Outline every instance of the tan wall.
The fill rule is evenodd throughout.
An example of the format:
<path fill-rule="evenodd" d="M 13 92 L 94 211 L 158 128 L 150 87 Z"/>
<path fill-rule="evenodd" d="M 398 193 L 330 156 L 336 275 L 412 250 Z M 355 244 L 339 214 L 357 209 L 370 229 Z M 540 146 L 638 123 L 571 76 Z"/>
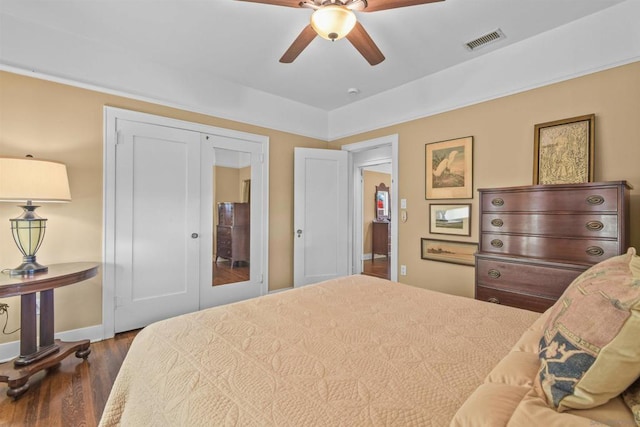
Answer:
<path fill-rule="evenodd" d="M 631 193 L 631 243 L 640 250 L 640 61 L 628 65 L 448 112 L 331 142 L 333 147 L 397 133 L 399 137 L 399 194 L 392 199 L 395 204 L 401 198 L 407 198 L 408 222 L 399 224 L 399 259 L 394 261 L 407 266 L 407 276 L 399 276 L 400 281 L 417 286 L 462 295 L 473 296 L 474 269 L 470 267 L 420 260 L 420 237 L 428 237 L 428 204 L 437 200 L 424 200 L 424 144 L 470 135 L 474 136 L 474 189 L 481 188 L 532 184 L 533 152 L 533 136 L 535 124 L 593 113 L 596 115 L 595 181 L 626 180 L 636 187 Z M 478 241 L 478 219 L 477 192 L 473 198 L 472 235 L 469 239 L 451 236 L 451 240 Z"/>
<path fill-rule="evenodd" d="M 238 185 L 239 197 L 239 201 L 244 201 L 243 196 L 244 196 L 243 191 L 244 193 L 244 185 L 243 185 L 245 180 L 250 180 L 251 178 L 251 168 L 252 167 L 249 166 L 242 168 L 239 169 L 238 174 Z"/>
<path fill-rule="evenodd" d="M 363 174 L 363 243 L 362 254 L 368 254 L 372 253 L 372 222 L 375 218 L 375 198 L 376 186 L 383 182 L 389 189 L 391 185 L 391 175 L 388 174 L 370 171 L 365 170 Z"/>
<path fill-rule="evenodd" d="M 293 275 L 292 259 L 293 247 L 292 227 L 293 217 L 293 147 L 327 148 L 326 142 L 319 140 L 126 98 L 0 71 L 0 155 L 21 157 L 28 153 L 38 158 L 56 160 L 67 164 L 73 201 L 67 204 L 49 204 L 40 208 L 41 215 L 49 220 L 46 238 L 37 258 L 44 264 L 77 261 L 102 261 L 102 243 L 103 109 L 106 105 L 268 136 L 270 140 L 270 242 L 269 284 L 272 290 L 291 286 Z M 80 328 L 100 324 L 102 302 L 101 278 L 56 290 L 56 331 Z M 19 215 L 22 210 L 9 203 L 0 203 L 0 268 L 14 268 L 22 260 L 11 238 L 8 219 Z M 1 300 L 10 304 L 10 316 L 8 329 L 18 327 L 19 302 L 16 297 Z M 1 335 L 0 342 L 16 341 L 19 337 L 17 333 L 9 336 Z"/>
<path fill-rule="evenodd" d="M 332 142 L 330 148 L 396 133 L 399 137 L 399 195 L 391 195 L 394 204 L 401 198 L 407 198 L 408 222 L 399 224 L 399 264 L 407 265 L 408 275 L 399 277 L 405 283 L 461 295 L 473 296 L 473 268 L 424 260 L 420 259 L 420 237 L 428 236 L 428 202 L 424 198 L 424 144 L 469 135 L 474 135 L 474 188 L 532 184 L 533 129 L 535 124 L 592 113 L 596 113 L 596 181 L 627 179 L 633 186 L 631 212 L 631 243 L 640 249 L 640 119 L 640 62 L 598 73 L 426 118 L 416 120 Z M 40 213 L 49 220 L 47 235 L 38 257 L 44 264 L 84 260 L 100 261 L 102 257 L 102 182 L 103 106 L 107 105 L 269 136 L 270 140 L 270 160 L 269 282 L 272 290 L 288 287 L 292 284 L 293 222 L 293 150 L 295 146 L 318 148 L 328 147 L 323 141 L 125 98 L 4 72 L 0 72 L 0 155 L 23 156 L 28 153 L 37 157 L 65 162 L 68 166 L 73 200 L 70 204 L 50 204 L 40 208 Z M 101 294 L 100 277 L 88 282 L 56 290 L 56 330 L 66 330 L 95 325 L 101 322 Z M 10 235 L 8 219 L 21 213 L 18 207 L 0 202 L 0 266 L 5 269 L 19 265 L 20 258 Z M 2 300 L 11 305 L 9 328 L 18 326 L 19 303 L 16 297 Z M 473 201 L 472 237 L 468 239 L 451 236 L 452 240 L 478 241 L 476 195 Z M 0 342 L 15 341 L 19 335 L 0 336 Z"/>
<path fill-rule="evenodd" d="M 215 167 L 216 180 L 215 193 L 215 201 L 216 207 L 218 202 L 241 202 L 241 188 L 240 169 L 225 167 Z"/>

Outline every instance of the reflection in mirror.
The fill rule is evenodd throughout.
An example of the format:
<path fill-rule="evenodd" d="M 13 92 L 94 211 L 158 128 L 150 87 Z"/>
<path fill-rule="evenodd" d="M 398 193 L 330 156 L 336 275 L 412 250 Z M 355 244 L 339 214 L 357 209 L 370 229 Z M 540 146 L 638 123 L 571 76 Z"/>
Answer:
<path fill-rule="evenodd" d="M 250 276 L 250 217 L 251 195 L 250 187 L 251 175 L 250 153 L 214 148 L 215 165 L 213 167 L 214 210 L 213 225 L 213 277 L 212 286 L 248 281 Z"/>
<path fill-rule="evenodd" d="M 381 221 L 385 221 L 390 219 L 390 211 L 389 188 L 383 183 L 382 183 L 376 187 L 375 202 L 376 220 Z"/>

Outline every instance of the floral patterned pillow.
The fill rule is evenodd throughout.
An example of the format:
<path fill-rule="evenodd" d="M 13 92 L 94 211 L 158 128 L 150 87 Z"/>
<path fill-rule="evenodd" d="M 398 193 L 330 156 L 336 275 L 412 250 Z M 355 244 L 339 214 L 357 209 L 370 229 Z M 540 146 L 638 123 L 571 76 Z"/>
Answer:
<path fill-rule="evenodd" d="M 601 405 L 621 393 L 640 376 L 640 257 L 636 256 L 635 249 L 630 248 L 626 254 L 608 259 L 590 268 L 574 280 L 550 311 L 539 346 L 539 356 L 541 364 L 537 380 L 549 404 L 559 411 L 590 408 Z"/>

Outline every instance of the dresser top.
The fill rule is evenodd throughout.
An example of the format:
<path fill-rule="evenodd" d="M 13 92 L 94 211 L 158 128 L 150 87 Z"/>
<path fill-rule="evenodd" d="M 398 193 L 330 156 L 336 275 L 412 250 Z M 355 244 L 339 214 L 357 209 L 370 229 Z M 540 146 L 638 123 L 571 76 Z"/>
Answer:
<path fill-rule="evenodd" d="M 502 191 L 545 190 L 567 190 L 581 188 L 594 188 L 618 186 L 623 186 L 630 190 L 634 187 L 625 180 L 619 181 L 593 182 L 588 183 L 570 184 L 557 184 L 535 185 L 507 187 L 493 188 L 486 188 L 478 189 L 479 192 Z"/>

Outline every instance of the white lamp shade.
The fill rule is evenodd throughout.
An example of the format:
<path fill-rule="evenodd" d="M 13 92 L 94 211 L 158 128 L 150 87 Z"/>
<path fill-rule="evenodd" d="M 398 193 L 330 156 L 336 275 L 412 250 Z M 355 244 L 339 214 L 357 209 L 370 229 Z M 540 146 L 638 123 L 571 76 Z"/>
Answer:
<path fill-rule="evenodd" d="M 343 6 L 333 5 L 329 5 L 320 8 L 313 13 L 311 17 L 311 25 L 318 35 L 328 40 L 338 40 L 346 36 L 354 27 L 356 23 L 356 16 L 352 11 Z"/>
<path fill-rule="evenodd" d="M 0 201 L 20 202 L 25 201 L 54 202 L 66 202 L 71 200 L 66 166 L 62 163 L 26 158 L 0 158 Z"/>

